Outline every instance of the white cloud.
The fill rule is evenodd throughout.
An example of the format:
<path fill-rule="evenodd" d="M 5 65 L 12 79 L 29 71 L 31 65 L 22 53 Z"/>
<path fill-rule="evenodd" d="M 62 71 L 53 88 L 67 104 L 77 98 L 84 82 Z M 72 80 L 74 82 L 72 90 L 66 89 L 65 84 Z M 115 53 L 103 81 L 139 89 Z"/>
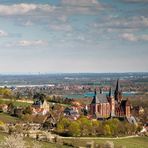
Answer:
<path fill-rule="evenodd" d="M 20 46 L 24 47 L 29 46 L 44 46 L 48 45 L 48 42 L 43 40 L 32 40 L 34 41 L 26 40 L 22 40 L 18 42 L 17 45 Z"/>
<path fill-rule="evenodd" d="M 69 14 L 73 13 L 72 14 L 74 13 L 85 14 L 92 14 L 98 12 L 98 10 L 103 10 L 104 8 L 104 6 L 100 4 L 97 0 L 63 0 L 61 2 L 62 6 L 62 10 L 66 13 Z"/>
<path fill-rule="evenodd" d="M 137 37 L 133 34 L 127 33 L 125 33 L 121 35 L 121 38 L 125 40 L 132 41 L 137 41 Z"/>
<path fill-rule="evenodd" d="M 148 26 L 148 17 L 142 16 L 126 17 L 128 18 L 122 17 L 113 17 L 109 16 L 109 17 L 104 18 L 102 21 L 98 20 L 94 22 L 91 24 L 90 24 L 92 28 L 91 30 L 98 30 L 96 31 L 102 30 L 108 33 L 121 33 L 119 34 L 123 33 L 124 34 L 125 32 L 129 34 L 134 34 L 135 32 L 147 30 Z M 133 41 L 133 37 L 130 36 L 130 39 L 131 37 Z"/>
<path fill-rule="evenodd" d="M 140 16 L 136 17 L 131 18 L 131 20 L 129 19 L 130 20 L 125 20 L 119 23 L 119 24 L 124 26 L 127 27 L 135 28 L 142 27 L 148 27 L 148 17 Z"/>
<path fill-rule="evenodd" d="M 131 33 L 125 33 L 121 35 L 120 38 L 124 40 L 135 42 L 136 41 L 148 41 L 148 35 L 142 34 L 144 35 L 135 35 Z"/>
<path fill-rule="evenodd" d="M 141 40 L 148 41 L 148 35 L 142 35 L 140 38 Z"/>
<path fill-rule="evenodd" d="M 86 6 L 99 5 L 100 6 L 99 2 L 96 0 L 62 0 L 62 4 L 70 5 L 75 6 Z"/>
<path fill-rule="evenodd" d="M 32 26 L 33 24 L 33 22 L 31 21 L 27 21 L 23 23 L 22 24 L 22 25 L 27 26 Z"/>
<path fill-rule="evenodd" d="M 148 2 L 148 0 L 121 0 L 124 2 L 132 2 L 130 3 L 134 2 L 132 3 L 136 2 L 135 3 Z"/>
<path fill-rule="evenodd" d="M 4 37 L 8 35 L 8 33 L 2 30 L 0 30 L 0 37 Z"/>
<path fill-rule="evenodd" d="M 49 28 L 55 31 L 72 31 L 72 29 L 73 29 L 71 25 L 64 23 L 62 24 L 49 24 Z"/>
<path fill-rule="evenodd" d="M 32 11 L 38 10 L 47 12 L 53 11 L 55 7 L 53 7 L 49 5 L 45 4 L 47 5 L 43 5 L 39 4 L 41 5 L 33 4 L 21 3 L 21 4 L 5 5 L 0 5 L 0 15 L 22 15 Z"/>

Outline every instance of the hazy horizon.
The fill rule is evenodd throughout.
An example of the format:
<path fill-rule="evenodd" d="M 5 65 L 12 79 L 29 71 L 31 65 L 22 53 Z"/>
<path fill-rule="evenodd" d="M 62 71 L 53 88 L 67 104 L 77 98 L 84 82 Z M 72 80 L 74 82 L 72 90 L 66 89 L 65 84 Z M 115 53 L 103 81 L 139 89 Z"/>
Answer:
<path fill-rule="evenodd" d="M 36 73 L 32 73 L 28 72 L 29 73 L 25 72 L 27 73 L 13 72 L 15 73 L 11 72 L 13 73 L 0 73 L 0 75 L 19 75 L 17 76 L 22 75 L 54 75 L 58 74 L 56 75 L 60 74 L 58 75 L 62 74 L 60 75 L 64 74 L 62 75 L 67 74 L 129 74 L 144 73 L 148 73 L 148 72 L 51 72 L 47 73 L 49 72 L 45 73 L 39 73 L 41 72 Z"/>

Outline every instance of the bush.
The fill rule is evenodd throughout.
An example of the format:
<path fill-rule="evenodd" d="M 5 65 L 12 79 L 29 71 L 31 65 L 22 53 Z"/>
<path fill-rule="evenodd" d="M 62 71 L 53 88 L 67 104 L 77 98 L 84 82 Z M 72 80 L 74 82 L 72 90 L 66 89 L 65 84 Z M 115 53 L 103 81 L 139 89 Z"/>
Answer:
<path fill-rule="evenodd" d="M 103 146 L 103 148 L 114 148 L 114 143 L 111 141 L 106 141 L 106 142 Z"/>

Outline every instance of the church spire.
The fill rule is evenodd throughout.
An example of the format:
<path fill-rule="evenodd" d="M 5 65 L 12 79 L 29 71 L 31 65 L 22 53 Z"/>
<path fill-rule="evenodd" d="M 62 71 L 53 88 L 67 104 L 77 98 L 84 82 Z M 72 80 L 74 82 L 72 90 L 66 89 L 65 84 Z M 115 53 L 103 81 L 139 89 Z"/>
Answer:
<path fill-rule="evenodd" d="M 117 80 L 116 87 L 116 91 L 119 92 L 120 91 L 120 87 L 119 78 Z"/>
<path fill-rule="evenodd" d="M 95 97 L 97 93 L 95 88 L 94 93 Z"/>
<path fill-rule="evenodd" d="M 116 88 L 114 93 L 115 97 L 115 101 L 116 99 L 118 103 L 119 102 L 122 100 L 122 92 L 120 88 L 120 86 L 119 79 L 118 79 L 116 84 Z"/>
<path fill-rule="evenodd" d="M 112 88 L 110 86 L 109 93 L 109 97 L 112 97 L 113 96 L 112 92 Z"/>
<path fill-rule="evenodd" d="M 100 94 L 103 94 L 103 91 L 101 87 L 100 90 Z"/>
<path fill-rule="evenodd" d="M 91 103 L 92 104 L 96 104 L 96 102 L 97 96 L 96 98 L 97 94 L 97 90 L 95 88 L 94 93 L 93 99 Z"/>

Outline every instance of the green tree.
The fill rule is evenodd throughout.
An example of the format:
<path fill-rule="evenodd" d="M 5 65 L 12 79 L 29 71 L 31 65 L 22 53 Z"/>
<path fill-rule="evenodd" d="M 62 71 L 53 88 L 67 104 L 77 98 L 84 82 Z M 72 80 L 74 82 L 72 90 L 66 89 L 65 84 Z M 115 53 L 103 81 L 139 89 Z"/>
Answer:
<path fill-rule="evenodd" d="M 75 121 L 73 123 L 72 121 L 68 128 L 68 132 L 70 136 L 79 136 L 80 134 L 80 127 L 79 122 Z"/>
<path fill-rule="evenodd" d="M 97 130 L 100 124 L 98 120 L 92 120 L 92 135 L 96 136 L 97 134 Z"/>
<path fill-rule="evenodd" d="M 57 124 L 57 131 L 60 133 L 67 132 L 68 130 L 68 126 L 69 128 L 70 123 L 69 119 L 68 119 L 64 117 L 63 116 Z"/>
<path fill-rule="evenodd" d="M 36 93 L 33 97 L 33 99 L 37 99 L 42 101 L 43 102 L 46 97 L 46 95 L 42 93 Z"/>
<path fill-rule="evenodd" d="M 116 136 L 117 135 L 118 135 L 119 126 L 120 122 L 118 119 L 112 119 L 105 122 L 110 126 L 110 128 L 112 135 Z"/>
<path fill-rule="evenodd" d="M 92 129 L 92 122 L 88 119 L 87 118 L 82 116 L 82 117 L 78 119 L 78 120 L 80 127 L 81 132 L 81 136 L 85 136 L 92 135 L 91 131 Z"/>
<path fill-rule="evenodd" d="M 0 88 L 0 95 L 1 95 L 5 98 L 11 98 L 13 95 L 12 91 L 10 89 L 6 88 Z"/>
<path fill-rule="evenodd" d="M 110 136 L 112 134 L 111 131 L 110 126 L 107 124 L 105 124 L 103 128 L 104 130 L 104 135 L 106 136 Z"/>

